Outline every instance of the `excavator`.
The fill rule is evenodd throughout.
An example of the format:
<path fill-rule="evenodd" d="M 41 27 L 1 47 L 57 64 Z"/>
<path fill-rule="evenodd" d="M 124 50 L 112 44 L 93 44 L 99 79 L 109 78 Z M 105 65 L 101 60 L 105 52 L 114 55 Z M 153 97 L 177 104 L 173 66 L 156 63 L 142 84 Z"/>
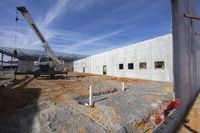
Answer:
<path fill-rule="evenodd" d="M 63 60 L 59 60 L 44 37 L 35 23 L 30 15 L 29 11 L 25 8 L 27 7 L 21 6 L 23 7 L 16 7 L 17 11 L 19 11 L 22 15 L 28 24 L 29 26 L 33 31 L 39 39 L 41 42 L 46 54 L 46 56 L 40 57 L 37 62 L 37 64 L 39 67 L 39 69 L 35 70 L 33 75 L 35 76 L 33 77 L 39 77 L 41 75 L 50 75 L 51 78 L 54 78 L 56 73 L 56 72 L 63 71 L 65 69 L 66 74 L 68 70 L 67 68 L 64 68 L 64 64 L 65 64 Z"/>

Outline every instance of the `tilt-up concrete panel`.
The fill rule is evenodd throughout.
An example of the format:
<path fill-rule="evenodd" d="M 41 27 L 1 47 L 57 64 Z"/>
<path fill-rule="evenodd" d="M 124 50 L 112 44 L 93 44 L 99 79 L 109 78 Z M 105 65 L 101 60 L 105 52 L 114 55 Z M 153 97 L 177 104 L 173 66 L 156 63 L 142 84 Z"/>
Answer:
<path fill-rule="evenodd" d="M 173 35 L 170 34 L 166 35 L 155 38 L 134 44 L 108 51 L 94 55 L 91 56 L 84 59 L 78 60 L 73 62 L 74 66 L 74 71 L 81 72 L 83 72 L 83 67 L 85 68 L 85 72 L 88 73 L 103 75 L 103 66 L 106 66 L 107 70 L 107 75 L 111 76 L 124 77 L 142 79 L 160 81 L 171 82 L 173 81 L 172 54 L 172 36 Z M 155 69 L 154 65 L 155 61 L 164 61 L 164 69 Z M 145 69 L 140 69 L 139 67 L 139 63 L 141 62 L 146 62 L 147 64 L 147 68 Z M 129 63 L 133 63 L 134 65 L 134 69 L 128 69 L 128 65 Z M 123 64 L 123 69 L 119 69 L 119 64 Z"/>

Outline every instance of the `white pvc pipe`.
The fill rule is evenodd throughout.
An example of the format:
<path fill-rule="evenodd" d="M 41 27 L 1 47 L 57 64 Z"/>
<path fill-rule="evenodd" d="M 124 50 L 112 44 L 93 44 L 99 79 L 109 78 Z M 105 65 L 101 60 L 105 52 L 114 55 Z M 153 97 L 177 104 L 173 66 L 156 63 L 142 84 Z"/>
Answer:
<path fill-rule="evenodd" d="M 89 91 L 89 106 L 92 106 L 92 86 L 90 84 Z"/>
<path fill-rule="evenodd" d="M 125 85 L 123 81 L 122 83 L 122 91 L 126 90 L 125 89 Z"/>
<path fill-rule="evenodd" d="M 175 92 L 173 92 L 173 101 L 175 101 Z"/>

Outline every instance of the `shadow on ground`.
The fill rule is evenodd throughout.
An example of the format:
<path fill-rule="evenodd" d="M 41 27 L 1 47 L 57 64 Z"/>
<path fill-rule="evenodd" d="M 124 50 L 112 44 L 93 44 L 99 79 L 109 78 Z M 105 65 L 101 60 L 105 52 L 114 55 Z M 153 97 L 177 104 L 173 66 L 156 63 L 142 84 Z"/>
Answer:
<path fill-rule="evenodd" d="M 15 133 L 24 132 L 28 133 L 32 131 L 32 128 L 35 114 L 38 112 L 38 108 L 37 101 L 40 95 L 41 89 L 39 88 L 30 88 L 22 89 L 24 88 L 12 89 L 1 86 L 0 89 L 0 132 L 9 133 Z M 21 111 L 19 110 L 24 110 L 25 108 L 25 111 Z M 28 108 L 31 107 L 30 109 Z"/>
<path fill-rule="evenodd" d="M 38 77 L 37 80 L 55 80 L 64 79 L 68 79 L 68 77 L 61 75 L 57 75 L 53 78 L 52 78 L 49 76 Z"/>

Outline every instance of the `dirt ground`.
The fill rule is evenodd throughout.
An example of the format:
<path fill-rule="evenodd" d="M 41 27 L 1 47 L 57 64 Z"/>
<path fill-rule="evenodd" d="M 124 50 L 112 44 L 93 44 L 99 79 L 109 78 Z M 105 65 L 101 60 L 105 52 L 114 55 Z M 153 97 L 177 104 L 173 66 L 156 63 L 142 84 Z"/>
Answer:
<path fill-rule="evenodd" d="M 185 120 L 186 122 L 183 124 L 182 125 L 179 131 L 179 133 L 199 133 L 200 131 L 200 93 L 196 98 L 195 102 L 194 103 L 189 111 L 187 116 Z"/>
<path fill-rule="evenodd" d="M 134 122 L 137 128 L 143 130 L 146 128 L 145 124 L 138 124 L 141 119 L 141 123 L 147 123 L 148 120 L 143 119 L 143 117 L 148 117 L 149 113 L 154 110 L 155 105 L 162 104 L 158 101 L 163 101 L 171 99 L 172 88 L 170 83 L 155 82 L 151 81 L 134 79 L 124 78 L 119 78 L 107 76 L 101 76 L 89 74 L 77 73 L 70 73 L 68 79 L 61 75 L 56 77 L 55 79 L 51 79 L 46 77 L 41 77 L 33 79 L 24 86 L 18 86 L 13 89 L 9 89 L 18 84 L 31 77 L 18 76 L 17 80 L 13 81 L 12 76 L 6 75 L 6 77 L 0 77 L 0 84 L 2 81 L 0 92 L 0 118 L 6 115 L 8 116 L 14 114 L 17 110 L 22 109 L 29 105 L 33 103 L 40 103 L 45 101 L 49 101 L 56 106 L 66 106 L 74 109 L 80 113 L 84 114 L 87 118 L 93 121 L 102 127 L 111 131 L 115 132 L 114 129 L 118 126 L 121 131 L 121 124 L 127 125 L 126 121 L 132 121 L 132 117 L 137 117 L 133 119 L 139 120 L 138 122 Z M 94 108 L 89 108 L 85 106 L 77 103 L 84 102 L 88 102 L 88 89 L 91 84 L 94 92 L 92 93 L 98 94 L 97 99 L 95 103 Z M 121 86 L 122 82 L 125 82 L 127 91 L 121 94 Z M 80 133 L 90 129 L 82 124 L 79 129 Z M 5 86 L 5 82 L 6 84 L 10 82 L 10 86 Z M 81 122 L 77 120 L 74 125 Z M 138 112 L 138 108 L 143 108 L 143 109 Z M 145 114 L 141 118 L 141 113 Z M 73 131 L 70 130 L 70 132 L 75 132 L 75 128 Z M 130 128 L 131 124 L 126 127 Z M 126 110 L 121 108 L 128 108 Z M 104 119 L 103 116 L 107 118 L 108 119 Z M 80 115 L 80 118 L 84 117 Z M 124 120 L 121 118 L 124 117 Z M 84 119 L 81 121 L 85 121 Z"/>
<path fill-rule="evenodd" d="M 33 79 L 26 87 L 20 88 L 14 90 L 6 89 L 5 87 L 1 87 L 0 94 L 0 102 L 1 108 L 0 112 L 5 113 L 14 112 L 17 108 L 22 107 L 31 102 L 37 99 L 44 100 L 50 100 L 56 103 L 63 102 L 58 99 L 63 95 L 73 98 L 73 96 L 75 96 L 79 95 L 85 98 L 89 97 L 88 96 L 88 89 L 90 84 L 92 84 L 100 82 L 108 82 L 110 81 L 132 83 L 140 83 L 144 84 L 147 83 L 151 83 L 152 81 L 134 79 L 124 78 L 109 77 L 92 75 L 91 74 L 71 73 L 70 75 L 70 79 L 66 78 L 65 80 L 63 76 L 57 76 L 57 78 L 55 79 L 50 79 L 46 77 L 40 77 L 36 79 Z M 0 77 L 0 82 L 6 80 L 13 82 L 13 85 L 21 82 L 27 78 L 23 76 L 17 76 L 17 80 L 13 81 L 11 75 L 7 75 L 4 77 Z M 150 95 L 144 95 L 145 98 L 150 99 L 154 98 L 158 98 L 158 96 Z M 39 97 L 34 96 L 39 94 Z M 167 89 L 167 93 L 169 90 L 171 89 Z M 94 90 L 99 88 L 94 88 Z M 11 101 L 15 101 L 16 102 L 11 102 Z M 162 90 L 165 91 L 166 89 Z"/>

